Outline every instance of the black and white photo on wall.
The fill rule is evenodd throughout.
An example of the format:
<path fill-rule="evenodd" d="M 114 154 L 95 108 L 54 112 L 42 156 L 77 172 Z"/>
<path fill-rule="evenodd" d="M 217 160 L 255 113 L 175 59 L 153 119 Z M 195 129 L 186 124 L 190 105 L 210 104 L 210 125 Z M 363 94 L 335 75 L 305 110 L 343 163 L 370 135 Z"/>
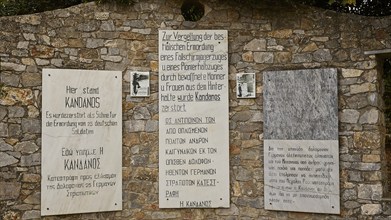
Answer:
<path fill-rule="evenodd" d="M 256 98 L 255 76 L 255 73 L 238 73 L 236 76 L 236 90 L 237 98 Z"/>
<path fill-rule="evenodd" d="M 146 97 L 150 95 L 150 74 L 149 72 L 131 71 L 130 74 L 130 80 L 131 84 L 130 85 L 131 89 L 130 94 L 132 97 Z"/>

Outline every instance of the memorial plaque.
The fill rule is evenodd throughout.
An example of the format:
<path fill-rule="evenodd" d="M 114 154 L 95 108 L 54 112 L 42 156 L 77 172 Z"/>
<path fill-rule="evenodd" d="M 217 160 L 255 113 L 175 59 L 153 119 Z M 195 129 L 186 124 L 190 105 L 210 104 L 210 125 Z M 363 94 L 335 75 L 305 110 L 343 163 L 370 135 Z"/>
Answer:
<path fill-rule="evenodd" d="M 159 30 L 159 37 L 159 208 L 205 208 L 228 207 L 230 203 L 229 194 L 229 131 L 228 102 L 228 47 L 227 30 Z"/>
<path fill-rule="evenodd" d="M 53 215 L 121 210 L 122 206 L 122 93 L 122 73 L 118 71 L 76 70 L 69 70 L 43 69 L 42 105 L 42 169 L 41 192 L 41 215 Z"/>
<path fill-rule="evenodd" d="M 264 88 L 264 167 L 265 209 L 274 210 L 338 214 L 340 210 L 339 181 L 339 156 L 338 133 L 338 107 L 337 84 L 337 69 L 314 69 L 312 70 L 278 71 L 264 72 L 263 76 Z"/>

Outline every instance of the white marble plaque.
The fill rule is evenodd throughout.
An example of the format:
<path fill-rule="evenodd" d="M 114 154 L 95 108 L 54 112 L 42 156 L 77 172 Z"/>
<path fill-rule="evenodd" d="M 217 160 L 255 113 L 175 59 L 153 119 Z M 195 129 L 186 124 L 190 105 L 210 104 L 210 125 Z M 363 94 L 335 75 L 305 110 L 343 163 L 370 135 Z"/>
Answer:
<path fill-rule="evenodd" d="M 228 105 L 228 44 L 227 31 L 223 30 L 159 30 L 159 37 L 159 208 L 205 208 L 228 207 L 230 203 L 229 194 L 229 128 Z"/>
<path fill-rule="evenodd" d="M 122 206 L 122 93 L 122 74 L 118 71 L 113 71 L 54 69 L 43 69 L 42 105 L 42 169 L 41 192 L 41 216 L 121 210 Z"/>
<path fill-rule="evenodd" d="M 338 141 L 314 140 L 264 140 L 265 154 L 264 153 L 265 164 L 265 176 L 264 180 L 265 190 L 265 209 L 306 212 L 339 213 L 339 165 L 335 156 L 338 156 Z"/>
<path fill-rule="evenodd" d="M 340 210 L 339 175 L 338 115 L 337 76 L 336 69 L 315 69 L 311 70 L 278 71 L 264 72 L 263 76 L 264 88 L 264 167 L 265 209 L 276 210 L 338 214 Z"/>

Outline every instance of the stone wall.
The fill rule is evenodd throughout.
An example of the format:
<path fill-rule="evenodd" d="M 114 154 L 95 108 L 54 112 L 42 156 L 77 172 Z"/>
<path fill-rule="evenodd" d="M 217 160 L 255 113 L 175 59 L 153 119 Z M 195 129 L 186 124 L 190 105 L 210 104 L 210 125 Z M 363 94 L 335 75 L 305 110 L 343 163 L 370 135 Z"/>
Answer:
<path fill-rule="evenodd" d="M 65 9 L 24 16 L 0 17 L 0 219 L 29 219 L 40 218 L 41 119 L 41 74 L 43 68 L 64 68 L 121 70 L 123 75 L 123 211 L 51 217 L 45 219 L 284 219 L 385 219 L 391 216 L 391 202 L 383 200 L 382 172 L 385 166 L 382 162 L 384 155 L 384 129 L 383 108 L 380 91 L 381 74 L 377 69 L 377 61 L 374 55 L 364 55 L 364 51 L 391 48 L 391 19 L 363 17 L 345 14 L 297 5 L 284 5 L 283 1 L 264 1 L 255 7 L 232 5 L 223 1 L 205 1 L 206 15 L 198 22 L 184 21 L 180 10 L 181 0 L 144 0 L 130 7 L 120 7 L 90 3 Z M 158 202 L 158 47 L 158 30 L 163 28 L 170 29 L 227 29 L 229 34 L 230 123 L 230 177 L 231 205 L 230 209 L 158 209 Z M 262 72 L 268 70 L 302 69 L 324 67 L 338 68 L 339 82 L 339 111 L 341 215 L 331 215 L 268 211 L 263 209 L 263 153 Z M 126 70 L 151 71 L 151 96 L 147 98 L 130 98 L 129 93 L 129 77 Z M 235 76 L 236 72 L 257 72 L 257 99 L 236 99 Z"/>

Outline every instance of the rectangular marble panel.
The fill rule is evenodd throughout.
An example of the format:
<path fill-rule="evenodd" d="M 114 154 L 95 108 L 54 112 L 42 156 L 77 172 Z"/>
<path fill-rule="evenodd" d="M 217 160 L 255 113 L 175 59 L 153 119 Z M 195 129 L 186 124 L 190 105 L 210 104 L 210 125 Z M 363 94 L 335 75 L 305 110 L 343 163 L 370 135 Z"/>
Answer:
<path fill-rule="evenodd" d="M 339 195 L 339 156 L 338 133 L 338 106 L 337 83 L 337 69 L 309 69 L 307 70 L 277 71 L 265 72 L 263 76 L 264 88 L 264 157 L 265 209 L 276 210 L 323 213 L 331 213 L 336 214 L 340 212 Z"/>
<path fill-rule="evenodd" d="M 159 208 L 204 208 L 229 207 L 230 202 L 229 195 L 229 143 L 228 90 L 228 40 L 227 31 L 223 30 L 159 30 L 159 37 Z"/>
<path fill-rule="evenodd" d="M 42 169 L 41 192 L 41 216 L 78 213 L 110 211 L 122 209 L 122 72 L 114 71 L 51 69 L 43 69 L 42 105 Z"/>

